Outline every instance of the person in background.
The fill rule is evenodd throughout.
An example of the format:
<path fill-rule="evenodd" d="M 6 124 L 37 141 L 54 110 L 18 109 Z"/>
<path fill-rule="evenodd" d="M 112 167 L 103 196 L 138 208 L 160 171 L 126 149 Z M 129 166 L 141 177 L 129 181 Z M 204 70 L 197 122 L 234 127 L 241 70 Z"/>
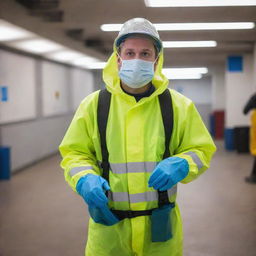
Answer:
<path fill-rule="evenodd" d="M 247 182 L 256 184 L 256 93 L 253 95 L 252 95 L 246 104 L 244 108 L 243 113 L 246 114 L 250 111 L 251 111 L 251 118 L 250 137 L 250 151 L 253 156 L 254 156 L 254 160 L 252 170 L 250 176 L 245 179 Z"/>
<path fill-rule="evenodd" d="M 61 163 L 66 180 L 73 190 L 83 198 L 88 206 L 90 216 L 86 252 L 86 256 L 181 256 L 183 239 L 181 217 L 176 200 L 178 183 L 188 183 L 194 180 L 208 168 L 216 147 L 192 101 L 174 90 L 168 88 L 169 80 L 162 74 L 163 58 L 163 49 L 162 42 L 157 31 L 151 22 L 143 18 L 134 18 L 124 23 L 114 43 L 114 50 L 103 71 L 103 78 L 107 90 L 96 91 L 85 98 L 81 103 L 67 131 L 59 148 L 63 159 Z M 100 97 L 109 94 L 110 103 Z M 106 125 L 106 131 L 102 133 L 103 119 Z M 103 114 L 109 106 L 108 116 Z M 198 188 L 198 195 L 203 195 Z"/>

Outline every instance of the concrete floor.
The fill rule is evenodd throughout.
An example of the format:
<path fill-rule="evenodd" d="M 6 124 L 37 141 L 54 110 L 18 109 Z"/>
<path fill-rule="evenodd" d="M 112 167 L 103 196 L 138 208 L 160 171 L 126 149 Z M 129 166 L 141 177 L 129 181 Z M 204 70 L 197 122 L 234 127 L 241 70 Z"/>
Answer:
<path fill-rule="evenodd" d="M 14 175 L 10 181 L 0 181 L 0 256 L 82 256 L 86 240 L 88 219 L 86 207 L 81 198 L 71 191 L 64 181 L 62 171 L 59 166 L 59 156 L 54 156 Z M 197 180 L 187 185 L 180 185 L 178 200 L 181 210 L 184 226 L 184 256 L 256 256 L 256 185 L 251 185 L 244 182 L 244 177 L 249 174 L 253 159 L 249 154 L 228 153 L 223 150 L 222 142 L 218 142 L 217 145 L 219 149 L 212 162 L 211 168 Z"/>

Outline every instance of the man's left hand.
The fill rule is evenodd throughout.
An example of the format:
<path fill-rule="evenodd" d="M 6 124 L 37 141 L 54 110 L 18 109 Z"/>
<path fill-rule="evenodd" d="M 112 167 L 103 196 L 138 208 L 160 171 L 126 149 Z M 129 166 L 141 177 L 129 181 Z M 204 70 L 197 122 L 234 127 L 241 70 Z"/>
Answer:
<path fill-rule="evenodd" d="M 189 166 L 187 160 L 184 159 L 179 157 L 169 157 L 169 158 L 162 160 L 156 167 L 152 173 L 148 181 L 149 187 L 152 187 L 157 190 L 164 191 L 169 189 L 175 185 L 180 181 L 184 179 L 187 175 L 189 170 Z"/>

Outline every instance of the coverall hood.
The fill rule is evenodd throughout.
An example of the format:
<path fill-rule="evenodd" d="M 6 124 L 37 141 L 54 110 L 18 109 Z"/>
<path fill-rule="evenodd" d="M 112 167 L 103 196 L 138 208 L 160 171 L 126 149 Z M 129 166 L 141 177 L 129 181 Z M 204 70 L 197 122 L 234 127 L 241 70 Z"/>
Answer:
<path fill-rule="evenodd" d="M 120 80 L 118 72 L 118 65 L 117 60 L 118 62 L 117 53 L 117 49 L 114 43 L 114 50 L 107 63 L 104 69 L 103 70 L 103 80 L 105 83 L 107 88 L 111 93 L 118 94 L 125 94 L 121 88 L 120 84 Z M 152 83 L 154 86 L 156 90 L 153 94 L 154 95 L 158 95 L 162 93 L 167 87 L 169 83 L 169 80 L 162 74 L 163 60 L 164 60 L 163 55 L 163 50 L 161 50 L 160 54 L 159 52 L 158 60 L 153 79 L 152 78 Z"/>

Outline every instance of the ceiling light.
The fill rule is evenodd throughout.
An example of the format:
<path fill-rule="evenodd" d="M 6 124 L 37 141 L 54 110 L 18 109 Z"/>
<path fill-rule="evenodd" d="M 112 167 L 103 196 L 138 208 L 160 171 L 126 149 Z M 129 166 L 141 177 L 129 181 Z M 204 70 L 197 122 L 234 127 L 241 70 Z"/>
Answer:
<path fill-rule="evenodd" d="M 14 43 L 11 43 L 10 45 L 16 48 L 17 48 L 30 52 L 40 54 L 48 52 L 55 51 L 62 49 L 64 47 L 56 43 L 46 39 L 30 39 L 32 40 L 27 40 Z"/>
<path fill-rule="evenodd" d="M 20 28 L 5 21 L 0 19 L 0 41 L 7 41 L 23 39 L 26 38 L 35 36 L 34 35 L 34 34 L 24 29 Z"/>
<path fill-rule="evenodd" d="M 69 49 L 65 49 L 65 50 L 58 51 L 50 54 L 45 55 L 47 58 L 62 62 L 72 64 L 76 66 L 78 66 L 88 68 L 89 65 L 91 65 L 91 63 L 99 61 L 98 59 L 91 57 L 88 56 L 82 53 L 74 51 Z"/>
<path fill-rule="evenodd" d="M 216 1 L 212 0 L 144 0 L 146 6 L 151 7 L 205 7 L 209 6 L 213 7 L 214 6 L 254 6 L 256 5 L 256 1 L 254 0 L 242 0 L 244 1 L 238 0 L 220 0 Z"/>
<path fill-rule="evenodd" d="M 88 64 L 87 68 L 92 69 L 102 69 L 106 66 L 107 62 L 93 62 L 89 64 Z"/>
<path fill-rule="evenodd" d="M 157 30 L 162 31 L 169 31 L 188 30 L 218 30 L 237 29 L 253 29 L 256 25 L 252 22 L 224 22 L 222 23 L 219 22 L 215 23 L 158 23 L 154 24 Z"/>
<path fill-rule="evenodd" d="M 171 74 L 167 76 L 166 77 L 170 80 L 180 80 L 195 79 L 200 79 L 202 78 L 202 74 L 177 74 L 173 73 L 175 74 Z"/>
<path fill-rule="evenodd" d="M 88 56 L 80 52 L 75 51 L 65 47 L 64 46 L 47 39 L 42 38 L 37 35 L 3 20 L 0 18 L 0 41 L 4 41 L 3 43 L 11 47 L 20 49 L 25 51 L 42 55 L 47 58 L 61 62 L 86 67 L 92 63 L 99 61 L 98 59 Z M 95 65 L 91 68 L 97 68 Z"/>
<path fill-rule="evenodd" d="M 195 68 L 163 68 L 162 73 L 169 79 L 198 79 L 202 78 L 202 74 L 204 74 L 208 73 L 208 69 L 205 67 L 197 67 Z"/>
<path fill-rule="evenodd" d="M 154 25 L 158 31 L 170 31 L 191 30 L 225 30 L 236 29 L 234 30 L 241 29 L 253 29 L 255 26 L 254 22 L 218 22 L 216 23 L 212 22 L 210 23 L 155 23 Z M 100 26 L 103 31 L 120 31 L 122 24 L 104 24 Z"/>
<path fill-rule="evenodd" d="M 215 41 L 163 41 L 163 47 L 166 48 L 181 48 L 198 47 L 215 47 L 217 46 L 217 42 Z"/>
<path fill-rule="evenodd" d="M 89 57 L 81 57 L 83 58 L 79 58 L 72 62 L 72 64 L 79 66 L 88 67 L 88 65 L 91 65 L 89 64 L 99 61 L 95 58 Z"/>
<path fill-rule="evenodd" d="M 204 74 L 208 73 L 208 68 L 204 67 L 197 67 L 195 68 L 163 68 L 163 72 L 165 72 L 165 74 L 170 73 L 168 72 L 173 73 L 197 73 Z"/>
<path fill-rule="evenodd" d="M 59 51 L 49 54 L 48 54 L 45 56 L 51 59 L 63 62 L 74 61 L 75 59 L 79 59 L 83 57 L 84 55 L 81 53 L 74 51 L 66 49 L 64 50 Z"/>
<path fill-rule="evenodd" d="M 100 27 L 102 31 L 120 31 L 120 30 L 122 26 L 122 24 L 102 24 L 104 25 L 100 25 L 102 26 Z"/>

